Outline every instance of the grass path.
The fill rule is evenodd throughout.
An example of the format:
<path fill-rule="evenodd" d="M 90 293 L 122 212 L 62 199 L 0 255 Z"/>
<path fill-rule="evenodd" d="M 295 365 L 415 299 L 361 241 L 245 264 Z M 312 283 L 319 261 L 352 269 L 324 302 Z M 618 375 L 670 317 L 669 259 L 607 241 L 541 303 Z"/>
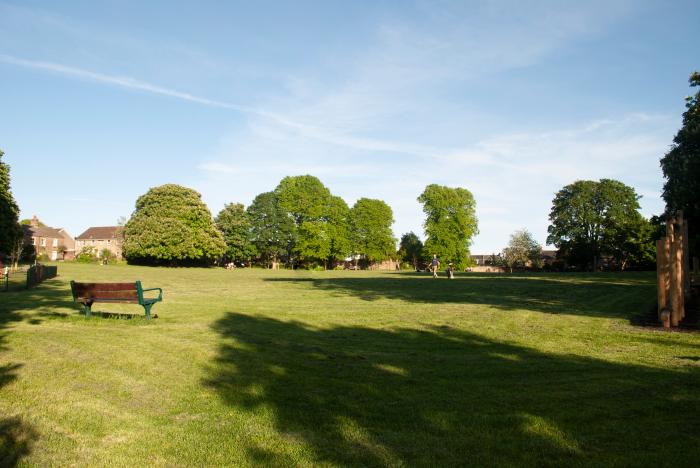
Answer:
<path fill-rule="evenodd" d="M 129 466 L 256 465 L 295 466 L 596 465 L 696 466 L 700 453 L 700 335 L 643 329 L 630 325 L 631 317 L 649 309 L 655 296 L 652 274 L 458 276 L 453 282 L 407 273 L 178 269 L 60 264 L 59 277 L 29 291 L 0 293 L 0 465 L 102 465 Z M 145 287 L 164 287 L 165 301 L 154 306 L 155 320 L 82 317 L 71 301 L 68 280 L 127 281 L 141 279 Z M 115 313 L 143 313 L 139 306 L 98 304 L 93 309 Z"/>

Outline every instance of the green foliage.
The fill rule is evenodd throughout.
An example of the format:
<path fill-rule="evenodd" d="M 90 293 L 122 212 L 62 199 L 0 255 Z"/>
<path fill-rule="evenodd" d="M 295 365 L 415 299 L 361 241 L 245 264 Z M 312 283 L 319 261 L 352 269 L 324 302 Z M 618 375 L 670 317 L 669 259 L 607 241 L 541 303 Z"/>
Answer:
<path fill-rule="evenodd" d="M 515 232 L 511 236 L 508 246 L 503 250 L 502 259 L 503 264 L 511 271 L 515 268 L 524 268 L 528 267 L 537 268 L 541 268 L 543 263 L 541 258 L 542 254 L 542 248 L 539 244 L 527 230 L 523 229 Z"/>
<path fill-rule="evenodd" d="M 408 232 L 401 236 L 398 254 L 399 258 L 405 262 L 410 262 L 414 270 L 418 268 L 418 262 L 423 256 L 423 244 L 416 234 L 412 232 Z"/>
<path fill-rule="evenodd" d="M 427 238 L 424 247 L 425 256 L 437 255 L 440 260 L 446 264 L 452 262 L 459 271 L 468 265 L 469 253 L 469 247 L 472 237 L 478 233 L 478 223 L 475 211 L 476 204 L 471 192 L 463 188 L 452 188 L 431 183 L 418 198 L 419 202 L 423 204 L 423 210 L 426 216 L 424 227 Z"/>
<path fill-rule="evenodd" d="M 696 255 L 700 248 L 700 91 L 686 99 L 686 110 L 683 115 L 683 125 L 674 138 L 672 148 L 661 160 L 662 171 L 666 180 L 663 190 L 663 195 L 667 208 L 667 212 L 673 213 L 682 210 L 688 222 L 691 250 Z M 700 87 L 700 73 L 695 72 L 690 75 L 690 87 Z"/>
<path fill-rule="evenodd" d="M 348 222 L 349 210 L 346 203 L 339 197 L 333 196 L 328 188 L 324 186 L 318 178 L 309 175 L 284 177 L 276 189 L 275 193 L 280 207 L 293 222 L 295 227 L 295 243 L 292 250 L 307 265 L 321 263 L 325 266 L 345 257 L 349 253 L 350 247 L 348 236 Z"/>
<path fill-rule="evenodd" d="M 633 188 L 615 180 L 602 179 L 598 181 L 578 181 L 561 189 L 555 196 L 549 218 L 551 223 L 548 229 L 547 243 L 553 244 L 559 248 L 558 257 L 566 259 L 571 265 L 598 270 L 599 262 L 602 255 L 613 255 L 620 252 L 617 246 L 621 239 L 632 239 L 642 217 L 639 211 L 638 196 Z"/>
<path fill-rule="evenodd" d="M 76 256 L 75 260 L 80 263 L 92 263 L 96 262 L 98 258 L 97 253 L 97 249 L 93 246 L 84 246 L 79 252 Z"/>
<path fill-rule="evenodd" d="M 612 258 L 616 267 L 621 271 L 628 268 L 652 270 L 656 267 L 656 254 L 655 241 L 657 238 L 657 229 L 650 221 L 640 216 L 637 220 L 629 223 L 625 228 L 612 233 L 612 239 L 607 252 Z"/>
<path fill-rule="evenodd" d="M 25 245 L 21 248 L 18 260 L 23 263 L 33 263 L 36 259 L 36 248 L 32 245 Z"/>
<path fill-rule="evenodd" d="M 99 260 L 104 264 L 108 264 L 114 262 L 116 259 L 116 257 L 110 249 L 106 248 L 103 248 L 99 253 Z"/>
<path fill-rule="evenodd" d="M 135 212 L 125 226 L 123 250 L 124 255 L 129 262 L 135 263 L 176 265 L 181 264 L 207 264 L 221 257 L 227 249 L 222 235 L 213 223 L 210 212 L 201 199 L 201 195 L 192 189 L 173 184 L 167 184 L 151 189 L 137 200 Z"/>
<path fill-rule="evenodd" d="M 392 209 L 384 201 L 375 199 L 361 198 L 355 204 L 350 211 L 351 240 L 354 253 L 361 255 L 369 262 L 379 262 L 393 257 L 396 252 L 396 240 L 390 227 L 394 222 Z"/>
<path fill-rule="evenodd" d="M 23 231 L 18 221 L 19 217 L 19 209 L 11 193 L 10 180 L 10 167 L 2 161 L 5 152 L 0 149 L 0 254 L 11 255 L 23 238 Z"/>
<path fill-rule="evenodd" d="M 296 239 L 296 227 L 293 221 L 282 208 L 275 192 L 267 192 L 257 195 L 247 210 L 250 226 L 251 240 L 260 256 L 264 261 L 272 263 L 289 258 Z"/>
<path fill-rule="evenodd" d="M 32 221 L 32 219 L 25 219 L 27 218 L 23 219 L 20 222 L 21 225 L 27 225 L 27 226 L 31 225 Z M 41 227 L 46 227 L 46 224 L 45 224 L 39 220 L 37 220 L 38 222 L 38 226 Z"/>
<path fill-rule="evenodd" d="M 238 203 L 231 203 L 226 205 L 219 213 L 215 219 L 215 224 L 222 234 L 227 247 L 226 254 L 227 258 L 231 260 L 238 261 L 247 260 L 256 255 L 255 245 L 251 241 L 251 223 L 249 217 L 242 204 Z"/>
<path fill-rule="evenodd" d="M 308 221 L 317 221 L 323 219 L 326 214 L 326 210 L 328 206 L 331 195 L 329 190 L 324 186 L 318 178 L 310 175 L 304 175 L 302 176 L 289 176 L 284 178 L 279 184 L 275 191 L 279 199 L 280 206 L 291 216 L 294 221 L 296 226 L 300 227 L 303 222 Z"/>
<path fill-rule="evenodd" d="M 327 222 L 326 229 L 329 241 L 329 254 L 328 259 L 331 264 L 344 259 L 349 255 L 352 249 L 349 230 L 350 209 L 346 203 L 341 197 L 335 196 L 329 198 L 328 206 L 326 210 L 326 218 Z"/>

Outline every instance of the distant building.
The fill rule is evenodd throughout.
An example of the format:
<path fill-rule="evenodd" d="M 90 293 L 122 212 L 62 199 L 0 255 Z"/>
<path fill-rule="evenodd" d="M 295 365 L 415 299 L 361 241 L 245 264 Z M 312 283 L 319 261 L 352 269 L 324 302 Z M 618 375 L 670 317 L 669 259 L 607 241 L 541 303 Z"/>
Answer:
<path fill-rule="evenodd" d="M 65 229 L 44 226 L 35 215 L 31 220 L 29 225 L 22 225 L 24 233 L 24 244 L 34 246 L 37 257 L 46 254 L 50 260 L 67 259 L 73 259 L 75 255 L 75 241 Z"/>
<path fill-rule="evenodd" d="M 558 250 L 542 250 L 542 253 L 541 258 L 543 262 L 543 264 L 547 265 L 551 265 L 556 261 L 557 257 Z"/>
<path fill-rule="evenodd" d="M 470 255 L 470 259 L 475 262 L 475 265 L 479 266 L 490 265 L 493 257 L 495 256 L 497 257 L 500 255 L 496 254 L 484 255 L 478 254 L 480 255 Z"/>
<path fill-rule="evenodd" d="M 117 259 L 122 259 L 122 255 L 123 227 L 119 226 L 109 226 L 105 227 L 91 227 L 75 238 L 75 248 L 78 253 L 85 247 L 94 247 L 98 257 L 101 257 L 103 249 L 109 249 Z"/>

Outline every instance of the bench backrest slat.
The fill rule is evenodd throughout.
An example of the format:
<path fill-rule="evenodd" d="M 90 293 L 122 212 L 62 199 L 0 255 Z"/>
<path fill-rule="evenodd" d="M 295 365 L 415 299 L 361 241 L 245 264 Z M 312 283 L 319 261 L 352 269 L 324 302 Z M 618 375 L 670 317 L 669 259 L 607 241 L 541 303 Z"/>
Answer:
<path fill-rule="evenodd" d="M 97 298 L 117 300 L 139 301 L 140 297 L 137 285 L 136 283 L 83 283 L 71 282 L 74 298 Z"/>

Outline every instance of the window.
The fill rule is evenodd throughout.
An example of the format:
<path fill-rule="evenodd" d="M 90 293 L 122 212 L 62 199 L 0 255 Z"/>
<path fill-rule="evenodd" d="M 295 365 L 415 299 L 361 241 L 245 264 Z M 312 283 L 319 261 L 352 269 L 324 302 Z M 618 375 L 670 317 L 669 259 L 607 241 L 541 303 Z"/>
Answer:
<path fill-rule="evenodd" d="M 58 239 L 53 239 L 53 247 L 57 247 L 58 243 Z"/>
<path fill-rule="evenodd" d="M 35 247 L 36 243 L 36 238 L 34 237 L 32 237 L 32 245 L 34 245 Z"/>
<path fill-rule="evenodd" d="M 46 240 L 45 238 L 41 238 L 40 241 L 40 245 L 43 247 L 47 246 L 46 245 Z"/>

